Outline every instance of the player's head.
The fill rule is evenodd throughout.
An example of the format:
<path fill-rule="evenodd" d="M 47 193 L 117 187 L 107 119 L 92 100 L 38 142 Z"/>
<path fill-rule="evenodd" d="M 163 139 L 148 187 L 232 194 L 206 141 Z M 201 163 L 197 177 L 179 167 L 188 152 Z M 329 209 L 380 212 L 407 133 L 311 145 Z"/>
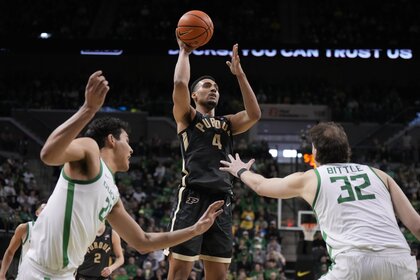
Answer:
<path fill-rule="evenodd" d="M 219 90 L 218 86 L 213 77 L 209 76 L 201 76 L 192 83 L 190 88 L 191 96 L 194 101 L 196 105 L 200 105 L 210 110 L 214 109 L 217 105 L 219 100 Z"/>
<path fill-rule="evenodd" d="M 109 117 L 96 119 L 90 123 L 85 134 L 86 138 L 87 137 L 93 138 L 97 143 L 100 149 L 111 149 L 113 152 L 113 159 L 116 166 L 117 170 L 113 170 L 114 172 L 121 171 L 127 171 L 129 168 L 129 159 L 133 151 L 129 143 L 129 124 L 117 118 Z"/>
<path fill-rule="evenodd" d="M 315 161 L 320 165 L 324 164 L 333 163 L 345 163 L 350 161 L 351 150 L 346 133 L 341 125 L 333 122 L 323 122 L 316 125 L 310 129 L 309 134 L 312 142 L 313 148 L 313 153 L 315 157 Z"/>
<path fill-rule="evenodd" d="M 46 203 L 42 201 L 43 202 L 39 202 L 36 206 L 35 216 L 36 214 L 37 218 L 41 213 L 45 207 L 46 205 Z"/>

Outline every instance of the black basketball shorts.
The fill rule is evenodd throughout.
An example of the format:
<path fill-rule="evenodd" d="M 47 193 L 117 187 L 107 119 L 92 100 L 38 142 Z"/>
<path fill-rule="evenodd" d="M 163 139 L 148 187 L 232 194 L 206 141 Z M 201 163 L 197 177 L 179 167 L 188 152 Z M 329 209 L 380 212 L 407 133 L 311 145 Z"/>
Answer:
<path fill-rule="evenodd" d="M 218 200 L 226 200 L 223 209 L 223 213 L 219 215 L 213 225 L 208 231 L 185 242 L 169 249 L 173 258 L 188 261 L 194 261 L 199 259 L 223 263 L 231 263 L 233 238 L 232 233 L 232 206 L 231 195 L 222 193 L 220 194 L 212 194 L 187 187 L 179 187 L 177 195 L 177 199 L 173 209 L 170 227 L 171 231 L 188 227 L 194 224 L 202 215 L 211 203 Z"/>

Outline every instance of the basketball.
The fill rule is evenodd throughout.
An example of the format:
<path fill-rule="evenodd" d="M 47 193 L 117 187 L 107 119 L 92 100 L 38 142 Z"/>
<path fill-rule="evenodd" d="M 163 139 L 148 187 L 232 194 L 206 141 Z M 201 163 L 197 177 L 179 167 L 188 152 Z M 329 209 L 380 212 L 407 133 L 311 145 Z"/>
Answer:
<path fill-rule="evenodd" d="M 183 15 L 179 20 L 177 25 L 176 34 L 179 39 L 187 45 L 191 47 L 196 48 L 204 45 L 209 42 L 213 34 L 214 28 L 213 23 L 210 17 L 204 12 L 197 10 L 191 10 Z"/>

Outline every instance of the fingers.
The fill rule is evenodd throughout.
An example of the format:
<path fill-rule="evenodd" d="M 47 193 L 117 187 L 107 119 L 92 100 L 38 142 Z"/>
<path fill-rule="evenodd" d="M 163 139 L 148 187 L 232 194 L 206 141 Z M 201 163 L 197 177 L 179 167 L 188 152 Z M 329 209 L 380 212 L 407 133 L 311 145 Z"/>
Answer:
<path fill-rule="evenodd" d="M 233 45 L 232 53 L 232 57 L 236 57 L 238 54 L 238 44 L 237 43 Z"/>
<path fill-rule="evenodd" d="M 246 165 L 248 170 L 250 170 L 251 167 L 255 161 L 255 159 L 251 159 Z"/>
<path fill-rule="evenodd" d="M 233 162 L 235 160 L 231 154 L 228 155 L 228 156 L 230 160 L 230 162 Z"/>
<path fill-rule="evenodd" d="M 209 209 L 216 211 L 216 209 L 217 209 L 221 208 L 224 204 L 224 200 L 220 200 L 213 202 L 209 207 Z"/>
<path fill-rule="evenodd" d="M 230 162 L 222 160 L 221 159 L 220 163 L 226 166 L 229 166 L 230 164 Z"/>
<path fill-rule="evenodd" d="M 219 210 L 215 212 L 214 216 L 216 217 L 223 213 L 223 209 L 219 209 Z"/>
<path fill-rule="evenodd" d="M 230 61 L 226 61 L 227 66 L 228 66 L 230 69 L 232 65 Z"/>

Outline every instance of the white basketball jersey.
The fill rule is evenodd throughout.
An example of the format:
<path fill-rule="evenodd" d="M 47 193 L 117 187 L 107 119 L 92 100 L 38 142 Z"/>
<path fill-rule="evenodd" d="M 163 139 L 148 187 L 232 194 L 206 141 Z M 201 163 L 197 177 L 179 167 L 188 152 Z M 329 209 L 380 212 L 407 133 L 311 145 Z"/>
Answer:
<path fill-rule="evenodd" d="M 46 273 L 62 275 L 68 273 L 73 273 L 83 261 L 88 248 L 95 239 L 98 228 L 108 214 L 119 199 L 119 193 L 112 174 L 103 161 L 101 159 L 100 172 L 97 177 L 89 181 L 73 180 L 66 176 L 63 169 L 53 193 L 49 199 L 46 206 L 38 218 L 32 231 L 31 246 L 27 254 L 30 260 L 31 260 L 44 269 Z"/>
<path fill-rule="evenodd" d="M 334 259 L 336 255 L 342 252 L 354 249 L 377 251 L 388 249 L 406 250 L 411 252 L 408 245 L 398 226 L 393 207 L 389 190 L 379 177 L 369 166 L 349 163 L 343 164 L 330 164 L 321 166 L 315 170 L 318 180 L 317 192 L 313 204 L 313 208 L 317 216 L 321 231 L 328 248 L 330 257 Z"/>
<path fill-rule="evenodd" d="M 26 254 L 29 249 L 29 247 L 31 240 L 31 232 L 34 225 L 34 221 L 30 221 L 26 223 L 26 227 L 27 231 L 25 238 L 22 241 L 21 251 L 20 260 L 19 262 L 20 264 L 23 258 Z"/>

